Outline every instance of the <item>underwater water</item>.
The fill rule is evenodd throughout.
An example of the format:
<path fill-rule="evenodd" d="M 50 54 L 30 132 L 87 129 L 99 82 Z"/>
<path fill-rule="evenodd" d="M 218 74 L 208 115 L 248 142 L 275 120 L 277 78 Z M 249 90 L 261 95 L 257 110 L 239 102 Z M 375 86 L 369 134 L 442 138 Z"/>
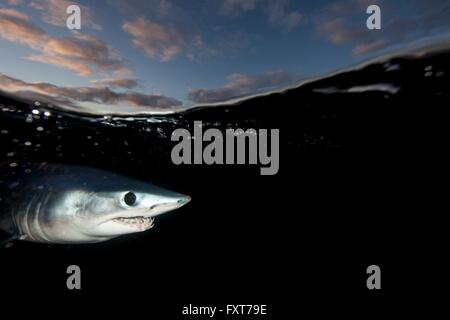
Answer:
<path fill-rule="evenodd" d="M 436 184 L 431 180 L 439 176 L 439 154 L 445 146 L 446 111 L 450 104 L 450 50 L 426 51 L 396 56 L 305 83 L 284 91 L 212 107 L 199 107 L 175 114 L 160 116 L 108 117 L 71 113 L 6 94 L 0 95 L 0 205 L 7 200 L 11 182 L 35 173 L 35 164 L 44 162 L 80 165 L 104 169 L 149 182 L 191 196 L 191 203 L 173 212 L 157 217 L 154 229 L 98 244 L 68 246 L 35 244 L 19 241 L 1 251 L 0 283 L 11 291 L 32 291 L 44 287 L 53 293 L 65 290 L 66 265 L 79 264 L 86 276 L 84 290 L 90 293 L 133 294 L 135 287 L 148 288 L 148 296 L 139 299 L 172 304 L 194 301 L 221 301 L 225 298 L 241 301 L 247 298 L 296 300 L 285 288 L 307 292 L 311 298 L 343 288 L 364 289 L 359 277 L 365 274 L 365 266 L 375 262 L 389 270 L 386 279 L 402 271 L 405 261 L 412 261 L 420 253 L 431 255 L 420 236 L 422 229 L 439 228 L 441 216 L 433 209 Z M 228 128 L 278 128 L 280 132 L 280 169 L 275 176 L 260 176 L 258 165 L 173 165 L 170 155 L 175 142 L 169 140 L 175 128 L 186 128 L 191 132 L 195 120 L 201 120 L 205 128 L 217 128 L 223 131 Z M 407 283 L 406 276 L 392 285 L 393 292 Z M 350 291 L 348 299 L 356 298 L 358 291 Z M 440 244 L 440 239 L 427 237 L 427 241 Z"/>

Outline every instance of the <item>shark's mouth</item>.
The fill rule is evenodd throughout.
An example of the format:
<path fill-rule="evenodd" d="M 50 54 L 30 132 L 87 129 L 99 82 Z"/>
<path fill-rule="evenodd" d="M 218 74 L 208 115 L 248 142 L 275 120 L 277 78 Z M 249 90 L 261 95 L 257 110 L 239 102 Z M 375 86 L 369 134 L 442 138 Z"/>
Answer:
<path fill-rule="evenodd" d="M 135 227 L 141 229 L 148 229 L 153 227 L 154 225 L 154 218 L 152 217 L 140 216 L 136 216 L 134 217 L 121 217 L 113 219 L 114 222 L 132 227 Z"/>

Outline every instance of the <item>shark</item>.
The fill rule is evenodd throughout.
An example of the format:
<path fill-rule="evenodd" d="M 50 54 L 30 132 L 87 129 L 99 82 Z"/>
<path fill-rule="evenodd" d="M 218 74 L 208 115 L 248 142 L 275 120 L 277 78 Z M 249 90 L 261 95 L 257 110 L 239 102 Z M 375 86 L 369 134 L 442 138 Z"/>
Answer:
<path fill-rule="evenodd" d="M 89 167 L 52 164 L 40 164 L 38 168 L 23 178 L 9 185 L 10 193 L 7 203 L 0 208 L 0 229 L 2 233 L 8 235 L 8 241 L 19 239 L 26 241 L 51 244 L 71 244 L 94 243 L 106 241 L 121 236 L 148 230 L 154 226 L 155 217 L 181 207 L 190 201 L 191 197 L 122 175 Z"/>

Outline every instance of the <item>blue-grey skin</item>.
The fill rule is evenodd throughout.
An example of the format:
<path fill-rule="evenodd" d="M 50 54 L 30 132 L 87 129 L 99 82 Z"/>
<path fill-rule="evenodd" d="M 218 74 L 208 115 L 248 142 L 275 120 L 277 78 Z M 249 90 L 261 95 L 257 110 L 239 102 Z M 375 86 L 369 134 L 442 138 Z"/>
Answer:
<path fill-rule="evenodd" d="M 178 208 L 190 201 L 190 197 L 160 188 L 148 183 L 141 182 L 127 177 L 95 169 L 84 167 L 56 165 L 41 165 L 38 169 L 29 174 L 30 177 L 12 186 L 13 194 L 5 212 L 1 212 L 0 230 L 16 235 L 18 239 L 36 242 L 68 244 L 79 243 L 92 243 L 104 241 L 123 235 L 148 230 L 153 226 L 153 220 L 155 216 Z"/>

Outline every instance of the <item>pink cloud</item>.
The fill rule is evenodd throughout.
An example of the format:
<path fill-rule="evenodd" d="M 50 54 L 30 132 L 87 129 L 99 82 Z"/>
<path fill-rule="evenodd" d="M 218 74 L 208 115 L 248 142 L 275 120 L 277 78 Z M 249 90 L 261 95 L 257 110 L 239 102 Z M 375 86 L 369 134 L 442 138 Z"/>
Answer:
<path fill-rule="evenodd" d="M 215 102 L 228 100 L 234 98 L 240 97 L 258 92 L 262 90 L 267 90 L 277 86 L 289 83 L 292 79 L 288 73 L 284 71 L 272 71 L 262 74 L 255 75 L 239 74 L 233 74 L 228 77 L 229 82 L 220 88 L 206 89 L 194 89 L 189 92 L 188 97 L 190 100 L 198 103 Z"/>
<path fill-rule="evenodd" d="M 380 40 L 378 41 L 376 41 L 368 43 L 363 43 L 359 44 L 354 48 L 352 52 L 356 55 L 360 55 L 375 51 L 383 48 L 387 45 L 386 44 L 384 41 Z"/>
<path fill-rule="evenodd" d="M 364 32 L 363 27 L 357 28 L 352 27 L 348 24 L 344 18 L 337 18 L 328 20 L 326 20 L 320 23 L 317 27 L 317 32 L 322 36 L 328 39 L 331 43 L 336 44 L 343 44 L 348 43 L 358 38 L 362 37 L 362 33 Z"/>
<path fill-rule="evenodd" d="M 18 11 L 12 9 L 0 8 L 0 37 L 11 42 L 25 44 L 33 48 L 37 48 L 46 39 L 47 35 L 43 30 L 35 26 L 28 21 L 28 16 Z"/>
<path fill-rule="evenodd" d="M 0 8 L 0 37 L 8 41 L 27 45 L 27 46 L 41 53 L 29 55 L 28 59 L 30 60 L 53 65 L 67 69 L 83 76 L 88 76 L 97 71 L 102 72 L 111 72 L 119 74 L 123 74 L 130 73 L 119 53 L 115 50 L 107 43 L 91 35 L 84 34 L 77 32 L 73 32 L 73 37 L 60 38 L 51 36 L 38 27 L 30 23 L 27 15 L 15 10 L 11 9 Z"/>
<path fill-rule="evenodd" d="M 94 72 L 93 68 L 86 64 L 81 62 L 77 62 L 72 60 L 71 59 L 56 55 L 31 55 L 26 58 L 29 60 L 46 64 L 48 64 L 60 67 L 67 69 L 82 76 L 91 76 Z"/>
<path fill-rule="evenodd" d="M 127 73 L 128 69 L 124 66 L 124 62 L 117 51 L 105 42 L 93 36 L 74 32 L 74 38 L 50 38 L 41 49 L 42 55 L 34 55 L 28 58 L 31 60 L 54 65 L 68 69 L 84 76 L 91 75 L 96 71 L 105 72 L 110 71 L 116 73 Z"/>
<path fill-rule="evenodd" d="M 94 85 L 99 86 L 103 86 L 117 88 L 122 88 L 131 89 L 139 86 L 139 81 L 136 79 L 117 78 L 115 79 L 110 79 L 94 80 L 90 82 L 94 84 Z"/>
<path fill-rule="evenodd" d="M 189 31 L 179 29 L 173 26 L 168 26 L 141 17 L 133 21 L 125 22 L 121 28 L 132 36 L 132 42 L 134 46 L 143 50 L 146 55 L 152 58 L 158 58 L 162 61 L 168 61 L 183 53 L 190 58 L 195 58 L 195 51 L 209 51 L 204 44 L 200 35 Z"/>
<path fill-rule="evenodd" d="M 180 107 L 182 103 L 176 99 L 157 94 L 146 94 L 133 91 L 117 92 L 105 86 L 95 87 L 62 87 L 44 82 L 26 82 L 0 73 L 0 85 L 4 90 L 14 93 L 20 93 L 21 96 L 25 96 L 30 98 L 34 97 L 45 102 L 57 104 L 62 103 L 66 106 L 78 106 L 80 102 L 88 102 L 113 105 L 120 105 L 127 103 L 138 107 L 158 109 L 168 109 Z"/>
<path fill-rule="evenodd" d="M 24 2 L 21 0 L 7 0 L 7 3 L 10 5 L 20 5 Z"/>

